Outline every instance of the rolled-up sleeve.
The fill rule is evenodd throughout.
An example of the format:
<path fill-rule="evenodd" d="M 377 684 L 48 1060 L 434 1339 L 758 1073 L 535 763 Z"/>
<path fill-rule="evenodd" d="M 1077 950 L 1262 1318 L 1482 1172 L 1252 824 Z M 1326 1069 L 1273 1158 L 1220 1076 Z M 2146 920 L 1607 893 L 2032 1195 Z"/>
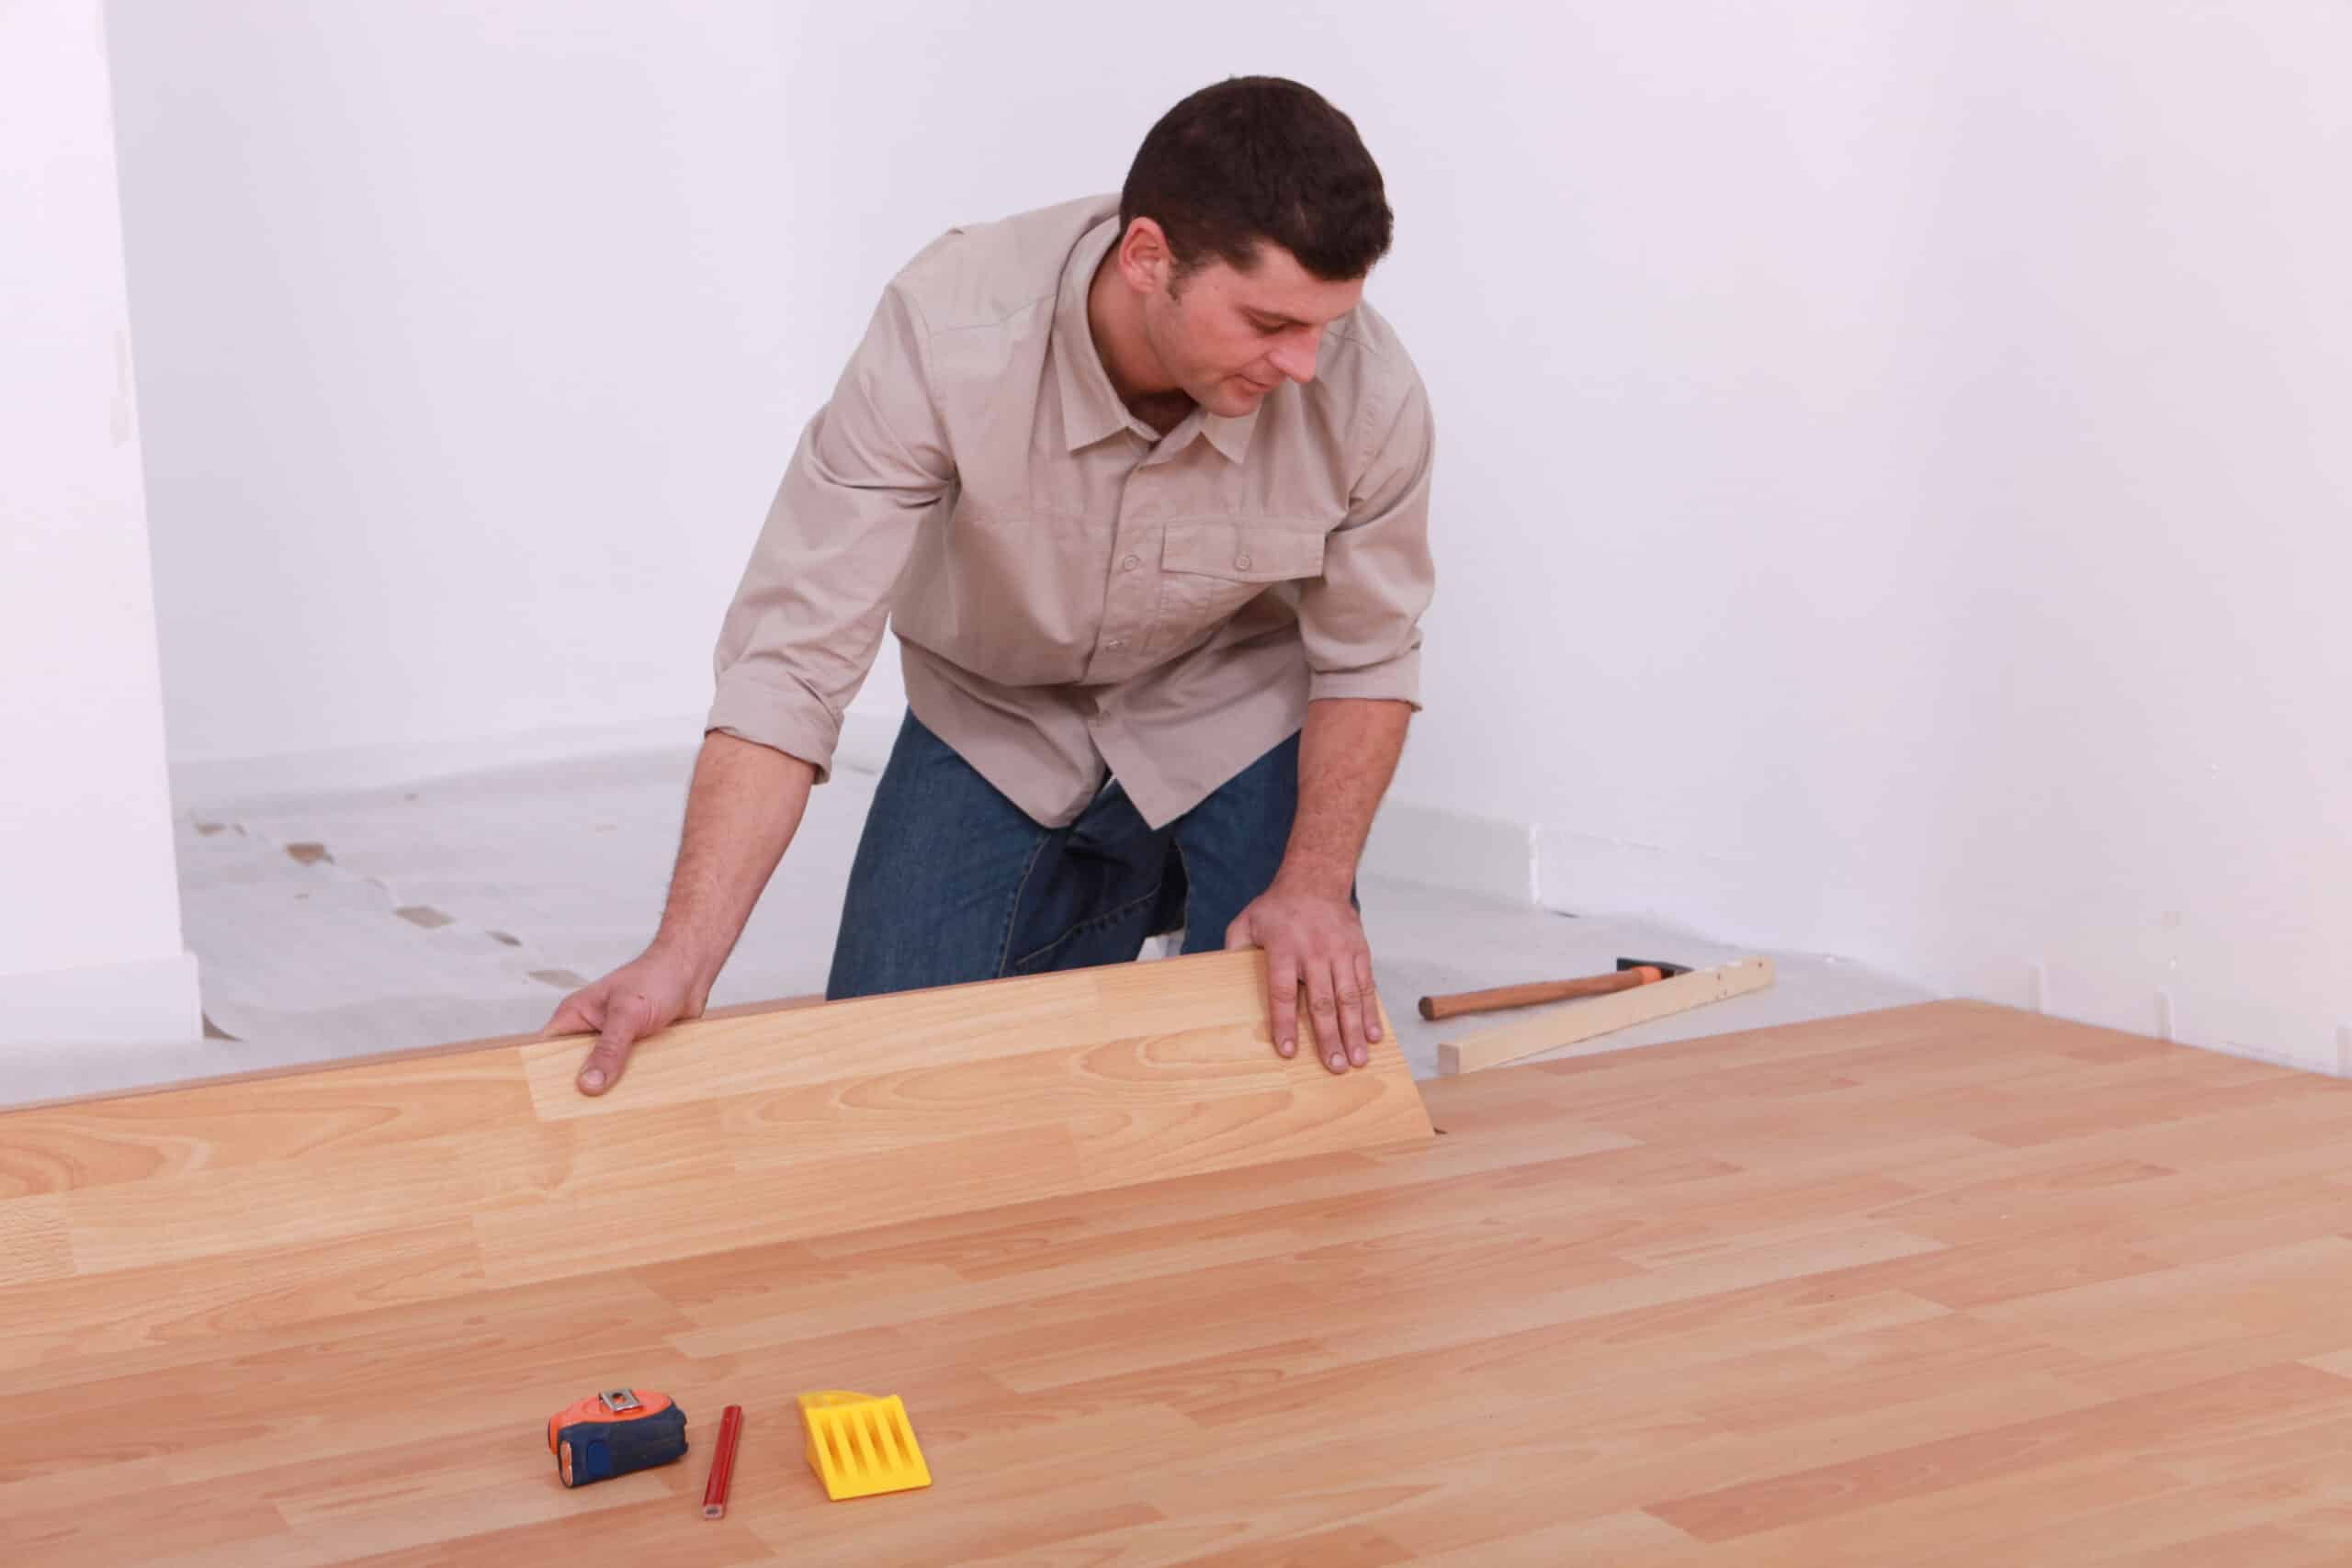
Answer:
<path fill-rule="evenodd" d="M 1371 451 L 1351 492 L 1347 520 L 1327 536 L 1322 575 L 1302 591 L 1298 614 L 1310 677 L 1308 699 L 1355 698 L 1402 700 L 1419 709 L 1420 619 L 1434 592 L 1434 571 L 1427 537 L 1435 432 L 1426 390 L 1408 367 L 1398 396 L 1373 418 Z"/>
<path fill-rule="evenodd" d="M 705 726 L 811 762 L 821 784 L 829 775 L 844 711 L 868 674 L 888 617 L 890 594 L 915 543 L 916 531 L 954 476 L 953 458 L 932 396 L 924 322 L 896 282 L 885 295 L 828 403 L 808 422 L 783 478 L 737 591 L 723 618 L 715 655 L 716 694 Z"/>

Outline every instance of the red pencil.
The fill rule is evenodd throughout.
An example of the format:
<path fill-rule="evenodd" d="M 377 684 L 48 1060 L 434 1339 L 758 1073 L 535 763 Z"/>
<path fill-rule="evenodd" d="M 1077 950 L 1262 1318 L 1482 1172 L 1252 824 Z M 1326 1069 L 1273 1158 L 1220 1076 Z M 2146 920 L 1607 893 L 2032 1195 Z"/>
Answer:
<path fill-rule="evenodd" d="M 731 1404 L 725 1407 L 705 1494 L 703 1514 L 707 1519 L 718 1519 L 724 1516 L 737 1444 L 742 1423 L 742 1406 Z"/>

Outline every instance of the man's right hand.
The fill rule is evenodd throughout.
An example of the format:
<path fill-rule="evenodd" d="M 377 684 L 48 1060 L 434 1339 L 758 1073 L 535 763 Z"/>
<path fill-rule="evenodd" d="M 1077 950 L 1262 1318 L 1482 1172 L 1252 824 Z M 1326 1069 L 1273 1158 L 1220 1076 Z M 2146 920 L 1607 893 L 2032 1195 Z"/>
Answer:
<path fill-rule="evenodd" d="M 689 790 L 679 853 L 662 918 L 651 943 L 641 956 L 563 999 L 541 1035 L 595 1032 L 602 1036 L 582 1065 L 576 1085 L 584 1095 L 602 1095 L 616 1083 L 635 1043 L 676 1021 L 702 1016 L 708 993 L 802 817 L 817 773 L 811 762 L 718 730 L 706 734 Z"/>
<path fill-rule="evenodd" d="M 636 1043 L 678 1021 L 701 1016 L 708 989 L 698 986 L 692 968 L 684 958 L 658 946 L 601 979 L 564 998 L 542 1032 L 542 1037 L 594 1032 L 601 1036 L 584 1062 L 576 1082 L 583 1095 L 602 1095 L 616 1082 Z"/>

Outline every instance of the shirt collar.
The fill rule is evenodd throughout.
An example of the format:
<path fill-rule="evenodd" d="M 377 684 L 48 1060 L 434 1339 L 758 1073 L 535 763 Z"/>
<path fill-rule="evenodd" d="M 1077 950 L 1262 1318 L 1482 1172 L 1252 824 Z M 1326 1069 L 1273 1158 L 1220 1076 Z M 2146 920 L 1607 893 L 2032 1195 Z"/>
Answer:
<path fill-rule="evenodd" d="M 1198 411 L 1203 433 L 1206 439 L 1231 461 L 1238 464 L 1242 461 L 1249 447 L 1258 413 L 1265 400 L 1262 397 L 1248 414 L 1232 419 Z"/>
<path fill-rule="evenodd" d="M 1067 450 L 1074 452 L 1130 425 L 1156 441 L 1161 439 L 1133 415 L 1114 389 L 1092 338 L 1088 314 L 1088 296 L 1096 270 L 1122 231 L 1115 212 L 1087 231 L 1071 252 L 1063 272 L 1052 329 L 1052 347 L 1060 395 Z M 1229 461 L 1240 463 L 1249 447 L 1261 400 L 1248 414 L 1229 419 L 1198 408 L 1169 434 L 1176 447 L 1190 438 L 1186 426 L 1192 426 Z"/>

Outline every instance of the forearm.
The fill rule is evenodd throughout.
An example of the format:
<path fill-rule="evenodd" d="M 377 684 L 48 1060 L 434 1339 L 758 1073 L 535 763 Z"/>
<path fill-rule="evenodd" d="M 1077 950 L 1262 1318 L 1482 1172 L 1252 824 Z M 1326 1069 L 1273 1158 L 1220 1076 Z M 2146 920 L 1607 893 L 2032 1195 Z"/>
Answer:
<path fill-rule="evenodd" d="M 1372 822 L 1397 764 L 1412 710 L 1408 702 L 1368 699 L 1327 699 L 1311 703 L 1301 739 L 1297 810 L 1275 886 L 1347 897 Z"/>
<path fill-rule="evenodd" d="M 678 954 L 695 976 L 697 994 L 707 995 L 801 821 L 815 776 L 811 764 L 771 748 L 715 731 L 706 736 L 690 788 L 680 850 L 660 929 L 651 946 Z"/>

